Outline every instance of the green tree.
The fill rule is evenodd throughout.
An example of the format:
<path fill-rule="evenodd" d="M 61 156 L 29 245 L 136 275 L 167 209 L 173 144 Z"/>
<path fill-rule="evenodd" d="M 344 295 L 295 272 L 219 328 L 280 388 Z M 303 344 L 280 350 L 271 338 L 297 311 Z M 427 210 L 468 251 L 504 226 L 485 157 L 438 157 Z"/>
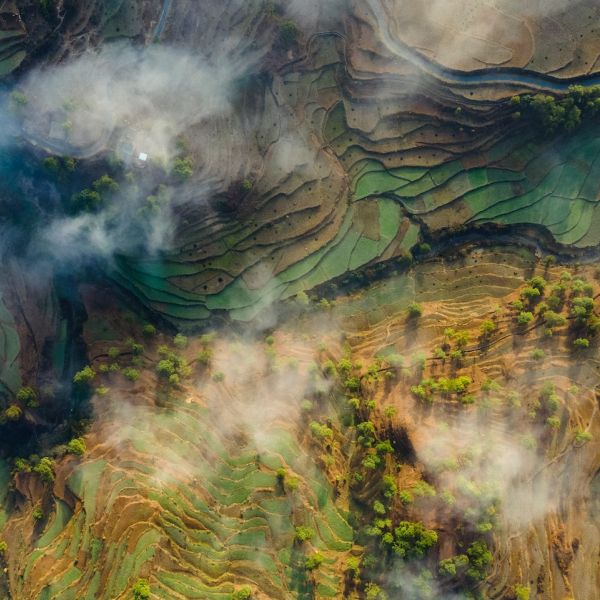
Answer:
<path fill-rule="evenodd" d="M 84 387 L 88 386 L 92 382 L 96 375 L 95 371 L 88 365 L 76 373 L 73 378 L 73 383 L 80 387 Z"/>
<path fill-rule="evenodd" d="M 4 413 L 6 418 L 10 421 L 16 421 L 20 419 L 22 415 L 22 409 L 17 405 L 13 404 L 6 409 Z"/>
<path fill-rule="evenodd" d="M 102 195 L 108 195 L 116 193 L 119 189 L 118 183 L 108 175 L 106 174 L 93 182 L 92 186 L 95 191 Z"/>
<path fill-rule="evenodd" d="M 74 454 L 78 456 L 82 456 L 86 450 L 86 446 L 85 441 L 81 438 L 74 438 L 68 442 L 67 447 L 67 451 L 72 454 Z"/>
<path fill-rule="evenodd" d="M 417 318 L 423 315 L 423 309 L 421 305 L 417 302 L 413 302 L 408 306 L 407 311 L 410 318 Z"/>
<path fill-rule="evenodd" d="M 175 159 L 173 169 L 173 173 L 178 180 L 184 181 L 190 178 L 193 174 L 193 161 L 191 157 L 184 157 Z"/>
<path fill-rule="evenodd" d="M 312 571 L 318 569 L 324 561 L 324 557 L 320 553 L 316 552 L 308 556 L 305 560 L 305 570 Z"/>
<path fill-rule="evenodd" d="M 33 469 L 34 472 L 37 473 L 44 482 L 49 483 L 53 482 L 55 477 L 54 470 L 54 461 L 47 457 L 43 457 L 39 462 Z"/>
<path fill-rule="evenodd" d="M 188 342 L 188 338 L 182 334 L 178 333 L 174 338 L 173 342 L 176 347 L 180 349 L 183 349 L 187 347 Z"/>
<path fill-rule="evenodd" d="M 133 588 L 133 600 L 149 600 L 151 596 L 151 590 L 149 582 L 145 579 L 138 579 Z"/>
<path fill-rule="evenodd" d="M 296 541 L 301 543 L 307 541 L 311 540 L 315 534 L 314 530 L 309 527 L 301 526 L 297 526 L 295 529 L 295 533 L 294 537 Z"/>
<path fill-rule="evenodd" d="M 279 37 L 283 45 L 287 48 L 289 48 L 295 44 L 299 36 L 300 32 L 299 28 L 294 21 L 290 20 L 285 20 L 280 23 L 279 28 Z"/>
<path fill-rule="evenodd" d="M 469 547 L 466 553 L 469 559 L 469 569 L 467 570 L 467 574 L 471 579 L 478 580 L 483 580 L 493 560 L 493 555 L 489 550 L 486 543 L 482 541 L 474 541 Z"/>
<path fill-rule="evenodd" d="M 406 521 L 401 521 L 394 530 L 394 540 L 392 545 L 392 549 L 395 554 L 407 560 L 424 558 L 428 550 L 436 544 L 438 539 L 437 533 L 433 530 L 427 529 L 422 523 Z"/>

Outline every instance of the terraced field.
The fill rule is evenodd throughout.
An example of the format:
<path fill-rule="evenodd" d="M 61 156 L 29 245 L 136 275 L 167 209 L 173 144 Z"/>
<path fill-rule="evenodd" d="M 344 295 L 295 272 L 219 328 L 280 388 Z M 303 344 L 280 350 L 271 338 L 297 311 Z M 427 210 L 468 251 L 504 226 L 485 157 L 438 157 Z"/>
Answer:
<path fill-rule="evenodd" d="M 102 0 L 86 0 L 60 14 L 20 23 L 15 2 L 0 2 L 0 77 L 14 71 L 56 26 L 56 57 L 122 37 L 187 51 L 232 70 L 230 112 L 204 113 L 171 140 L 176 157 L 121 165 L 110 153 L 124 123 L 102 123 L 105 133 L 80 156 L 72 168 L 96 190 L 101 169 L 115 188 L 91 210 L 76 208 L 65 184 L 67 160 L 42 156 L 44 136 L 31 136 L 31 161 L 46 168 L 41 185 L 11 166 L 11 195 L 21 190 L 42 221 L 64 216 L 104 249 L 99 261 L 56 260 L 19 247 L 7 262 L 0 292 L 0 432 L 7 434 L 0 456 L 0 598 L 23 600 L 271 599 L 430 600 L 436 598 L 590 600 L 600 591 L 599 401 L 600 98 L 592 99 L 580 127 L 547 128 L 514 107 L 541 91 L 559 114 L 573 82 L 587 87 L 600 82 L 600 10 L 593 0 L 522 3 L 514 0 L 437 0 L 427 5 L 407 0 L 351 0 L 346 3 L 293 3 Z M 156 234 L 168 229 L 168 245 L 127 239 L 110 252 L 113 231 Z M 41 126 L 53 128 L 41 111 Z M 137 227 L 120 229 L 127 218 Z"/>
<path fill-rule="evenodd" d="M 283 69 L 264 90 L 256 137 L 261 158 L 260 176 L 235 216 L 212 211 L 200 217 L 196 208 L 183 211 L 175 248 L 154 261 L 124 256 L 111 276 L 147 305 L 180 327 L 193 327 L 216 311 L 245 322 L 260 313 L 268 303 L 305 291 L 364 266 L 406 255 L 424 236 L 434 238 L 440 230 L 521 225 L 543 228 L 560 245 L 581 249 L 599 246 L 597 145 L 595 125 L 563 139 L 546 139 L 510 118 L 505 103 L 513 94 L 551 85 L 533 69 L 530 76 L 508 70 L 495 80 L 475 74 L 472 82 L 444 81 L 444 74 L 426 71 L 427 58 L 394 54 L 394 47 L 378 42 L 378 13 L 405 15 L 393 4 L 367 10 L 358 3 L 344 21 L 344 34 L 326 33 L 311 36 L 306 55 Z M 593 32 L 581 42 L 591 53 L 597 38 Z M 484 8 L 474 1 L 468 10 L 471 20 Z M 390 36 L 401 36 L 402 27 L 389 21 Z M 276 157 L 288 155 L 290 162 L 283 170 Z M 583 3 L 582 14 L 597 10 Z M 503 35 L 507 23 L 493 34 Z"/>
<path fill-rule="evenodd" d="M 486 583 L 491 598 L 503 598 L 526 573 L 540 573 L 536 584 L 543 599 L 597 588 L 596 574 L 585 566 L 594 562 L 599 540 L 588 493 L 598 466 L 597 442 L 576 441 L 584 430 L 596 441 L 600 433 L 595 394 L 599 382 L 597 349 L 573 355 L 566 325 L 546 337 L 541 320 L 519 330 L 511 303 L 520 296 L 526 281 L 537 274 L 553 284 L 564 279 L 565 265 L 544 266 L 527 250 L 469 247 L 456 259 L 432 259 L 404 274 L 394 275 L 354 295 L 342 297 L 323 314 L 309 310 L 282 324 L 272 340 L 254 341 L 223 330 L 215 342 L 192 337 L 181 353 L 194 368 L 191 376 L 168 393 L 154 371 L 168 337 L 145 342 L 138 380 L 129 384 L 121 373 L 132 358 L 124 351 L 114 360 L 120 368 L 108 370 L 110 347 L 124 345 L 116 331 L 137 337 L 138 324 L 124 321 L 111 303 L 104 305 L 90 288 L 84 297 L 93 316 L 85 332 L 100 391 L 94 398 L 95 414 L 84 457 L 59 458 L 51 496 L 31 475 L 18 475 L 19 513 L 13 508 L 1 536 L 14 541 L 19 530 L 23 541 L 10 550 L 9 573 L 11 588 L 21 598 L 129 598 L 132 585 L 141 577 L 149 580 L 153 598 L 228 598 L 247 585 L 255 598 L 319 598 L 360 597 L 345 575 L 349 558 L 365 559 L 373 549 L 365 540 L 360 515 L 380 492 L 373 481 L 361 492 L 349 478 L 361 449 L 347 415 L 346 396 L 327 375 L 316 377 L 313 365 L 346 351 L 356 363 L 361 382 L 360 396 L 371 405 L 369 418 L 385 431 L 405 431 L 419 462 L 404 457 L 390 472 L 401 492 L 411 493 L 420 480 L 434 484 L 438 500 L 416 499 L 412 504 L 390 504 L 390 515 L 423 520 L 437 527 L 469 514 L 480 501 L 468 495 L 452 508 L 442 502 L 448 493 L 462 499 L 466 486 L 495 486 L 499 504 L 490 535 L 497 557 Z M 411 391 L 416 381 L 468 375 L 474 399 L 466 405 L 443 397 L 424 407 Z M 558 402 L 559 428 L 543 425 L 543 411 L 533 398 L 550 383 Z M 450 341 L 448 330 L 469 333 L 459 365 L 436 353 Z M 309 420 L 332 424 L 335 440 L 322 447 L 309 432 Z M 566 545 L 581 539 L 578 551 L 565 564 L 556 541 L 548 558 L 545 548 L 558 535 Z M 428 566 L 457 552 L 457 539 L 446 536 Z M 194 358 L 207 343 L 214 349 L 210 367 L 202 367 Z M 517 497 L 528 503 L 533 484 L 537 495 L 527 514 L 512 510 Z M 402 363 L 396 376 L 372 379 L 371 365 L 384 371 Z M 304 561 L 317 551 L 324 559 L 318 570 L 307 572 Z M 496 326 L 491 338 L 482 343 L 479 326 L 491 318 Z M 32 526 L 31 511 L 43 502 L 46 515 L 40 526 Z M 416 298 L 424 309 L 417 322 L 407 316 L 407 308 Z M 299 525 L 313 531 L 310 541 L 294 541 Z M 555 488 L 565 469 L 572 469 L 571 484 Z M 578 266 L 576 276 L 589 280 L 594 269 Z M 457 472 L 439 466 L 458 459 Z M 533 435 L 538 449 L 522 445 Z M 546 355 L 542 363 L 534 355 L 541 347 Z M 465 451 L 474 453 L 470 462 L 463 463 Z M 376 577 L 365 565 L 363 577 Z M 505 477 L 497 480 L 497 469 L 506 470 Z"/>

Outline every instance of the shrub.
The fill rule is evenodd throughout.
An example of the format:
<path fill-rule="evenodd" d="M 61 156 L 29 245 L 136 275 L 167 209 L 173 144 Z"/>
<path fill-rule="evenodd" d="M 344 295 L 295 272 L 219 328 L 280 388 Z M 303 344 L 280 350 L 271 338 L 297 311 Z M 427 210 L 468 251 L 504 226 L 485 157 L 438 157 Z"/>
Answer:
<path fill-rule="evenodd" d="M 380 515 L 384 515 L 386 511 L 385 505 L 377 499 L 373 504 L 373 510 L 376 514 Z"/>
<path fill-rule="evenodd" d="M 39 404 L 37 395 L 34 389 L 30 387 L 21 387 L 17 393 L 16 397 L 17 401 L 28 407 L 32 408 L 36 408 Z"/>
<path fill-rule="evenodd" d="M 173 342 L 176 347 L 180 349 L 184 349 L 187 346 L 188 342 L 188 338 L 181 334 L 179 333 L 174 337 Z"/>
<path fill-rule="evenodd" d="M 436 495 L 435 488 L 431 485 L 424 481 L 420 481 L 412 486 L 411 490 L 414 496 L 423 497 L 432 497 Z"/>
<path fill-rule="evenodd" d="M 146 579 L 138 579 L 136 583 L 133 588 L 133 596 L 134 600 L 149 600 L 151 596 L 151 589 L 149 583 Z"/>
<path fill-rule="evenodd" d="M 470 341 L 470 337 L 468 332 L 464 331 L 459 331 L 454 334 L 454 341 L 457 347 L 461 349 L 465 348 Z"/>
<path fill-rule="evenodd" d="M 534 436 L 530 434 L 526 434 L 521 438 L 521 442 L 524 447 L 530 450 L 534 450 L 537 446 L 537 444 L 536 440 Z"/>
<path fill-rule="evenodd" d="M 356 392 L 360 390 L 361 384 L 361 379 L 357 376 L 351 376 L 344 381 L 344 385 L 347 390 L 351 392 Z"/>
<path fill-rule="evenodd" d="M 43 520 L 45 515 L 44 514 L 43 510 L 39 507 L 38 507 L 34 509 L 32 513 L 32 517 L 36 523 L 37 522 Z"/>
<path fill-rule="evenodd" d="M 51 459 L 47 457 L 43 457 L 39 462 L 33 469 L 34 472 L 37 473 L 44 482 L 49 483 L 53 481 L 55 476 L 54 471 L 54 463 Z"/>
<path fill-rule="evenodd" d="M 301 543 L 305 541 L 311 540 L 315 534 L 314 530 L 308 527 L 302 526 L 296 526 L 295 529 L 295 534 L 294 536 L 295 540 Z"/>
<path fill-rule="evenodd" d="M 297 294 L 296 293 L 295 299 L 297 303 L 301 306 L 308 306 L 308 305 L 310 301 L 308 295 L 303 291 L 302 291 Z"/>
<path fill-rule="evenodd" d="M 305 570 L 312 571 L 318 569 L 324 561 L 324 557 L 320 553 L 316 552 L 306 558 L 305 563 Z"/>
<path fill-rule="evenodd" d="M 365 596 L 366 600 L 387 600 L 387 596 L 381 589 L 377 584 L 370 582 L 365 585 Z"/>
<path fill-rule="evenodd" d="M 566 323 L 566 319 L 564 316 L 557 313 L 552 310 L 547 310 L 544 314 L 544 321 L 548 327 L 552 328 L 564 325 Z"/>
<path fill-rule="evenodd" d="M 184 158 L 179 158 L 175 159 L 173 167 L 173 173 L 175 177 L 183 181 L 189 179 L 193 174 L 193 162 L 191 157 L 186 157 Z"/>
<path fill-rule="evenodd" d="M 439 566 L 439 572 L 441 576 L 450 577 L 455 577 L 459 574 L 460 570 L 466 568 L 469 563 L 469 559 L 466 555 L 462 554 L 440 561 Z"/>
<path fill-rule="evenodd" d="M 578 338 L 574 340 L 573 344 L 576 349 L 585 349 L 589 348 L 590 343 L 588 339 L 584 338 Z"/>
<path fill-rule="evenodd" d="M 113 194 L 117 192 L 119 188 L 118 183 L 108 175 L 106 174 L 93 182 L 92 186 L 95 191 L 101 194 Z"/>
<path fill-rule="evenodd" d="M 176 366 L 172 360 L 168 359 L 164 359 L 159 361 L 157 365 L 156 369 L 159 375 L 164 377 L 168 377 L 176 373 Z"/>
<path fill-rule="evenodd" d="M 94 370 L 88 365 L 76 373 L 73 378 L 73 383 L 80 387 L 84 387 L 89 385 L 95 377 L 96 374 Z"/>
<path fill-rule="evenodd" d="M 397 485 L 395 480 L 393 476 L 388 475 L 384 475 L 383 480 L 383 489 L 384 497 L 390 499 L 397 495 L 398 491 Z"/>
<path fill-rule="evenodd" d="M 529 587 L 518 584 L 514 586 L 515 600 L 530 600 L 530 591 Z"/>
<path fill-rule="evenodd" d="M 358 435 L 357 439 L 358 443 L 365 447 L 371 447 L 375 440 L 375 428 L 374 424 L 370 421 L 365 421 L 358 424 L 356 428 L 359 435 Z"/>
<path fill-rule="evenodd" d="M 102 198 L 100 194 L 95 190 L 88 189 L 84 189 L 73 197 L 74 203 L 80 207 L 87 210 L 94 210 L 100 207 L 102 203 Z"/>
<path fill-rule="evenodd" d="M 156 327 L 154 325 L 150 324 L 145 324 L 142 330 L 143 335 L 147 337 L 154 337 L 157 333 Z"/>
<path fill-rule="evenodd" d="M 520 300 L 516 300 L 511 303 L 511 307 L 518 312 L 523 311 L 524 307 L 524 303 Z"/>
<path fill-rule="evenodd" d="M 4 540 L 0 540 L 0 555 L 2 555 L 6 553 L 8 549 L 8 545 Z"/>
<path fill-rule="evenodd" d="M 74 438 L 68 442 L 67 447 L 67 451 L 72 454 L 74 454 L 78 456 L 82 456 L 86 450 L 86 446 L 84 440 L 81 438 Z"/>
<path fill-rule="evenodd" d="M 539 276 L 535 276 L 529 280 L 529 284 L 532 288 L 536 289 L 541 293 L 543 293 L 545 288 L 547 284 L 546 280 L 543 277 Z"/>
<path fill-rule="evenodd" d="M 333 439 L 333 430 L 327 426 L 318 423 L 318 422 L 312 421 L 309 426 L 311 432 L 313 436 L 321 440 L 329 439 Z"/>
<path fill-rule="evenodd" d="M 578 443 L 585 443 L 590 441 L 594 438 L 590 432 L 584 430 L 578 429 L 575 436 L 575 441 Z"/>
<path fill-rule="evenodd" d="M 521 295 L 524 299 L 531 301 L 531 300 L 539 298 L 541 295 L 541 293 L 539 289 L 532 287 L 527 287 L 522 290 Z"/>
<path fill-rule="evenodd" d="M 296 41 L 299 35 L 300 31 L 298 27 L 294 21 L 290 20 L 285 20 L 280 23 L 279 30 L 279 36 L 282 43 L 286 48 L 290 48 Z"/>
<path fill-rule="evenodd" d="M 492 320 L 486 319 L 488 320 L 484 320 L 480 327 L 481 335 L 485 337 L 489 336 L 495 332 L 497 328 L 496 324 Z"/>
<path fill-rule="evenodd" d="M 252 597 L 252 593 L 251 589 L 247 586 L 243 586 L 245 587 L 240 588 L 233 593 L 232 596 L 232 600 L 248 600 Z"/>
<path fill-rule="evenodd" d="M 378 468 L 381 464 L 381 458 L 376 454 L 367 454 L 363 459 L 361 464 L 365 468 L 370 470 L 374 470 Z"/>
<path fill-rule="evenodd" d="M 200 364 L 204 366 L 209 366 L 213 356 L 213 352 L 212 349 L 203 349 L 198 355 L 197 359 Z"/>
<path fill-rule="evenodd" d="M 545 354 L 544 350 L 537 348 L 532 351 L 530 355 L 533 360 L 541 360 L 545 358 Z"/>
<path fill-rule="evenodd" d="M 22 409 L 17 405 L 13 404 L 8 407 L 5 411 L 5 418 L 11 421 L 16 421 L 20 419 L 22 414 Z"/>
<path fill-rule="evenodd" d="M 26 459 L 22 458 L 16 458 L 14 461 L 14 468 L 16 472 L 21 472 L 30 473 L 32 470 L 31 464 Z"/>
<path fill-rule="evenodd" d="M 134 382 L 138 380 L 140 376 L 140 372 L 136 369 L 131 367 L 126 367 L 128 368 L 123 369 L 122 373 L 126 379 L 130 380 L 128 381 Z"/>
<path fill-rule="evenodd" d="M 144 346 L 141 344 L 135 342 L 135 341 L 131 340 L 130 343 L 130 347 L 131 351 L 134 356 L 139 356 L 143 355 L 144 351 Z"/>

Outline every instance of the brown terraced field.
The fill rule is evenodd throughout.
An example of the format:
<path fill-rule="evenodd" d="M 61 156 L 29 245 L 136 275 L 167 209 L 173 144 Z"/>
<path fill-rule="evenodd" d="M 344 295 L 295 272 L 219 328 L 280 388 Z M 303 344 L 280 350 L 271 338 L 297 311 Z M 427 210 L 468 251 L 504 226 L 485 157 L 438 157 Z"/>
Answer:
<path fill-rule="evenodd" d="M 133 221 L 127 242 L 85 263 L 91 248 L 81 247 L 76 268 L 61 254 L 77 237 L 62 240 L 55 260 L 50 235 L 7 256 L 0 293 L 0 600 L 276 599 L 439 600 L 593 600 L 600 590 L 599 469 L 600 195 L 598 93 L 599 10 L 595 2 L 444 1 L 358 0 L 336 3 L 191 2 L 86 1 L 49 15 L 31 3 L 0 2 L 0 75 L 12 73 L 17 85 L 9 100 L 11 119 L 23 118 L 23 170 L 0 148 L 1 195 L 17 199 L 18 227 L 62 217 L 92 231 L 89 247 Z M 124 123 L 103 123 L 102 134 L 91 140 L 76 129 L 95 115 L 87 102 L 37 111 L 47 99 L 27 96 L 33 85 L 17 83 L 33 64 L 56 69 L 80 49 L 127 39 L 160 55 L 193 57 L 231 70 L 231 107 L 178 128 L 171 150 L 191 171 L 177 178 L 172 157 L 124 164 L 118 156 L 122 131 L 145 131 L 144 115 Z M 554 128 L 527 104 L 540 92 L 557 112 L 579 101 L 581 124 Z M 117 189 L 109 207 L 77 209 L 80 181 L 97 192 L 106 170 Z M 54 111 L 72 115 L 75 131 L 50 140 Z M 166 242 L 144 245 L 144 235 L 164 224 Z M 177 98 L 159 95 L 164 114 Z M 22 240 L 10 229 L 7 246 Z"/>

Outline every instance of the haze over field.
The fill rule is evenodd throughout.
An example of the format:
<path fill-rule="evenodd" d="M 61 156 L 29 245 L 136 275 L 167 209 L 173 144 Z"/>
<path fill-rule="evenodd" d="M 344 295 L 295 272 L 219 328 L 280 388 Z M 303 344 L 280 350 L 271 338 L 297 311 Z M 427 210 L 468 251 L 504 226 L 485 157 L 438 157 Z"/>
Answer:
<path fill-rule="evenodd" d="M 591 600 L 600 594 L 600 438 L 598 357 L 600 274 L 600 70 L 600 9 L 594 1 L 434 0 L 322 0 L 193 2 L 189 0 L 26 2 L 0 5 L 0 260 L 0 600 L 270 600 L 343 598 L 353 600 Z"/>

